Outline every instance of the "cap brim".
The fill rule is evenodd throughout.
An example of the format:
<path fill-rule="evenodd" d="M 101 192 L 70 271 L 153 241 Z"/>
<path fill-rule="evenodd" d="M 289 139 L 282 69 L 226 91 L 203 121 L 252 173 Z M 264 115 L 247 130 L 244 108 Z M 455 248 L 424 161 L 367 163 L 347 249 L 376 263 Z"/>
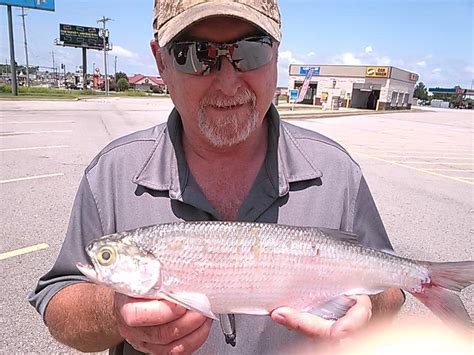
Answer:
<path fill-rule="evenodd" d="M 279 42 L 281 41 L 281 33 L 279 23 L 254 9 L 246 5 L 238 3 L 217 4 L 213 2 L 197 5 L 183 12 L 163 25 L 161 28 L 155 30 L 158 34 L 158 41 L 160 46 L 166 46 L 170 41 L 184 30 L 193 24 L 208 17 L 221 16 L 226 16 L 238 18 L 251 23 L 260 28 Z"/>

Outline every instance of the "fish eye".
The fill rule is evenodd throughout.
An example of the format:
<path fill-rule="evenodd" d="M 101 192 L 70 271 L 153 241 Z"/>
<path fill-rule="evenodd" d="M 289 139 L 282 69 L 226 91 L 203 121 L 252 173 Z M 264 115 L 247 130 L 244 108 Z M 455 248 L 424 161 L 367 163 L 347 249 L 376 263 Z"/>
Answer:
<path fill-rule="evenodd" d="M 102 266 L 106 266 L 110 265 L 114 263 L 116 258 L 116 253 L 114 248 L 105 246 L 99 249 L 97 256 L 98 261 Z"/>

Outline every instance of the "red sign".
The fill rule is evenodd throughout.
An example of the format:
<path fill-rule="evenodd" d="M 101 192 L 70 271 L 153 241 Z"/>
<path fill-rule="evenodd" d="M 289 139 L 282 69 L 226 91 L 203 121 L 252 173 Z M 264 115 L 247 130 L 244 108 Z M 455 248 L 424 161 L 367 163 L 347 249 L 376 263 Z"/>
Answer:
<path fill-rule="evenodd" d="M 410 73 L 409 78 L 410 81 L 416 81 L 414 82 L 418 81 L 419 76 L 418 75 L 414 73 Z"/>

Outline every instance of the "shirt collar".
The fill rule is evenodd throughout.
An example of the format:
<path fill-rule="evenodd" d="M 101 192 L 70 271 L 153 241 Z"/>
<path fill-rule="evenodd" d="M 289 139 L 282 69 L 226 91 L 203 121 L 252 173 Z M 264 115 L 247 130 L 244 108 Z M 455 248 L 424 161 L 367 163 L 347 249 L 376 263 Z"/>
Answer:
<path fill-rule="evenodd" d="M 153 190 L 168 191 L 171 199 L 181 200 L 189 180 L 189 172 L 181 145 L 181 136 L 182 126 L 180 114 L 174 109 L 171 113 L 167 122 L 159 133 L 149 155 L 133 179 L 134 183 Z M 269 178 L 278 196 L 285 196 L 289 191 L 290 183 L 314 179 L 322 177 L 322 173 L 305 153 L 287 126 L 281 123 L 277 109 L 272 105 L 267 114 L 270 123 L 269 134 L 269 147 L 265 161 L 265 167 Z"/>

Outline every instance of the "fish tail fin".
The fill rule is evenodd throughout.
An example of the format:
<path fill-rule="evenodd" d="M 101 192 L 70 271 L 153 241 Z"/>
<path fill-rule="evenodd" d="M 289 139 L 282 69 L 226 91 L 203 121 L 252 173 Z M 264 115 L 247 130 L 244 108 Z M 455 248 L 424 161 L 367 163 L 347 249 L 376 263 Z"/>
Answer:
<path fill-rule="evenodd" d="M 450 262 L 442 263 L 422 262 L 429 269 L 430 282 L 422 285 L 422 292 L 411 292 L 413 296 L 419 300 L 440 318 L 448 324 L 457 328 L 467 328 L 472 332 L 472 321 L 462 301 L 458 295 L 447 290 L 458 292 L 472 284 L 474 280 L 474 261 L 466 261 L 462 262 Z"/>

